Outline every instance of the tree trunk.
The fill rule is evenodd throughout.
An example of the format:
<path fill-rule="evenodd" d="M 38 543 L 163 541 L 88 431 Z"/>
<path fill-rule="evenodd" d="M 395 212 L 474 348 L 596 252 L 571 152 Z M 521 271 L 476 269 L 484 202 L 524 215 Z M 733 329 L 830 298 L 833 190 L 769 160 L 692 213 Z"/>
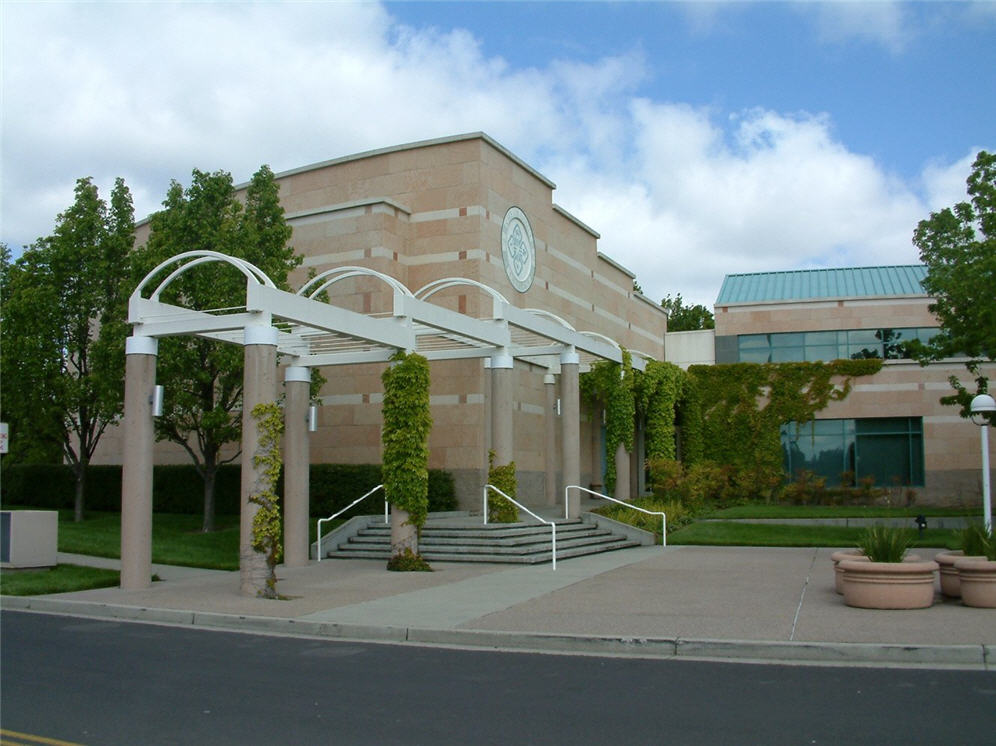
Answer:
<path fill-rule="evenodd" d="M 82 522 L 84 519 L 84 503 L 86 476 L 86 464 L 79 463 L 74 466 L 75 479 L 74 510 L 74 522 Z"/>
<path fill-rule="evenodd" d="M 203 478 L 203 512 L 202 533 L 209 533 L 216 530 L 215 513 L 216 515 L 215 498 L 215 489 L 217 470 L 217 463 L 205 463 Z"/>

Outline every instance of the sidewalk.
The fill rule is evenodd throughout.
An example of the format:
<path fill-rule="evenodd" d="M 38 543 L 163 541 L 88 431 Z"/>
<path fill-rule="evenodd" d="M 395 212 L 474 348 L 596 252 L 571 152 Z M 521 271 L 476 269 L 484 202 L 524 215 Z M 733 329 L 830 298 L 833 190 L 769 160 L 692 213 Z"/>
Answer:
<path fill-rule="evenodd" d="M 140 592 L 111 588 L 38 597 L 2 597 L 3 608 L 254 632 L 360 640 L 498 649 L 653 657 L 996 669 L 996 611 L 970 608 L 938 596 L 932 608 L 912 611 L 883 611 L 849 608 L 833 590 L 831 548 L 656 547 L 619 551 L 558 562 L 558 567 L 435 563 L 433 573 L 391 573 L 380 560 L 326 560 L 295 568 L 278 567 L 278 590 L 288 600 L 270 601 L 239 595 L 239 573 L 155 565 L 153 571 L 163 580 Z M 60 554 L 59 561 L 116 566 L 116 561 Z M 925 558 L 936 552 L 917 550 Z"/>

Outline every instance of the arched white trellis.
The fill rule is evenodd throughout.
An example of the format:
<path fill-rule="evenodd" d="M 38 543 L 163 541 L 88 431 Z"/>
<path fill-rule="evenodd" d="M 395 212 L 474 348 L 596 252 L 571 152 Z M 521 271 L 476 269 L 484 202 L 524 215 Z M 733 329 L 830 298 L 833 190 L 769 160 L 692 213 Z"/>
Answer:
<path fill-rule="evenodd" d="M 211 251 L 187 251 L 162 262 L 144 277 L 129 299 L 129 321 L 133 326 L 133 336 L 129 342 L 126 384 L 124 493 L 128 502 L 128 521 L 122 508 L 122 586 L 143 587 L 148 584 L 150 548 L 152 434 L 149 387 L 155 384 L 155 340 L 163 336 L 192 335 L 216 339 L 268 352 L 257 358 L 253 376 L 267 376 L 258 361 L 275 368 L 276 353 L 288 356 L 294 372 L 287 380 L 299 388 L 308 386 L 307 368 L 386 361 L 399 349 L 419 352 L 430 359 L 492 358 L 492 370 L 509 370 L 515 357 L 545 366 L 552 372 L 562 372 L 571 393 L 565 397 L 576 400 L 580 357 L 622 362 L 622 349 L 612 339 L 594 332 L 580 332 L 562 318 L 547 310 L 518 308 L 492 287 L 467 278 L 448 277 L 429 283 L 414 293 L 394 277 L 365 267 L 347 266 L 329 270 L 308 281 L 296 294 L 279 289 L 259 268 L 242 259 Z M 247 282 L 244 307 L 208 310 L 186 308 L 162 301 L 163 293 L 180 275 L 212 262 L 224 262 L 243 274 Z M 318 296 L 341 281 L 366 277 L 378 279 L 392 289 L 393 303 L 390 315 L 377 317 L 318 301 Z M 463 286 L 476 288 L 492 300 L 490 317 L 475 318 L 431 302 L 441 291 Z M 572 409 L 564 411 L 564 478 L 577 481 L 578 418 L 575 401 Z M 250 381 L 249 357 L 244 391 L 259 391 L 264 400 L 273 382 Z M 511 428 L 511 398 L 501 416 Z M 255 453 L 255 441 L 243 442 L 243 453 Z M 169 273 L 144 297 L 154 281 L 167 269 Z M 135 506 L 142 516 L 134 525 Z M 508 376 L 502 374 L 502 386 L 507 386 Z M 643 367 L 642 355 L 633 364 Z M 248 392 L 245 407 L 252 409 Z M 294 455 L 286 455 L 288 467 Z"/>
<path fill-rule="evenodd" d="M 170 258 L 161 263 L 147 274 L 139 284 L 133 294 L 140 296 L 151 279 L 155 277 L 164 269 L 175 264 L 181 265 L 160 282 L 149 299 L 158 301 L 163 290 L 167 287 L 180 275 L 201 264 L 212 262 L 219 262 L 226 263 L 236 268 L 246 276 L 248 282 L 262 283 L 270 287 L 276 287 L 271 279 L 254 265 L 240 258 L 208 250 L 199 250 L 181 253 Z"/>
<path fill-rule="evenodd" d="M 344 266 L 328 270 L 317 275 L 298 290 L 296 294 L 313 299 L 323 291 L 337 282 L 354 277 L 373 277 L 382 281 L 396 291 L 408 296 L 413 295 L 409 289 L 398 280 L 386 274 L 368 268 L 357 266 Z"/>
<path fill-rule="evenodd" d="M 295 293 L 280 290 L 266 274 L 246 260 L 211 251 L 188 251 L 165 260 L 144 277 L 129 300 L 129 320 L 138 336 L 158 337 L 191 334 L 243 345 L 246 327 L 274 324 L 278 326 L 277 345 L 279 353 L 295 357 L 301 366 L 316 367 L 385 361 L 398 349 L 416 351 L 433 360 L 506 355 L 557 369 L 559 356 L 565 350 L 574 350 L 588 361 L 600 359 L 621 361 L 620 347 L 608 337 L 591 332 L 579 332 L 563 318 L 543 309 L 521 309 L 512 305 L 500 292 L 479 281 L 458 277 L 440 278 L 413 292 L 398 279 L 366 267 L 346 266 L 330 269 L 310 279 Z M 226 262 L 246 277 L 246 295 L 244 308 L 208 310 L 185 308 L 163 302 L 162 293 L 181 275 L 209 262 Z M 318 301 L 319 295 L 342 281 L 369 277 L 383 282 L 394 294 L 390 317 L 376 317 Z M 475 318 L 432 302 L 440 292 L 457 287 L 472 287 L 491 299 L 491 313 L 483 318 Z M 154 288 L 148 298 L 143 296 L 163 271 L 175 266 Z"/>

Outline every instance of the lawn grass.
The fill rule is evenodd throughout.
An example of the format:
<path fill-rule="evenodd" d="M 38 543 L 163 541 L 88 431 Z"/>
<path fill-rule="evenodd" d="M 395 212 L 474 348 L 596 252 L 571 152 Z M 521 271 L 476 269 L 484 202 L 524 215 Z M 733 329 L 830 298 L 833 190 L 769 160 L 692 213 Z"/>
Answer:
<path fill-rule="evenodd" d="M 928 516 L 976 516 L 981 514 L 981 508 L 948 508 L 923 506 L 901 507 L 869 506 L 817 506 L 752 503 L 711 510 L 703 513 L 698 517 L 711 519 L 790 518 L 845 518 L 850 517 L 889 518 L 914 517 L 921 514 Z"/>
<path fill-rule="evenodd" d="M 856 547 L 864 528 L 858 527 L 794 525 L 782 524 L 758 524 L 718 521 L 699 521 L 668 535 L 668 545 L 758 546 L 775 547 Z M 959 547 L 959 539 L 957 531 L 942 529 L 928 529 L 914 540 L 913 546 L 955 549 Z"/>
<path fill-rule="evenodd" d="M 115 586 L 119 584 L 119 572 L 115 570 L 79 566 L 70 564 L 60 564 L 55 567 L 32 570 L 3 570 L 0 574 L 0 595 L 25 596 L 68 592 Z"/>
<path fill-rule="evenodd" d="M 239 570 L 239 518 L 235 516 L 217 516 L 216 521 L 219 530 L 211 533 L 201 533 L 202 517 L 197 515 L 160 514 L 153 515 L 152 542 L 152 562 L 156 563 L 224 570 Z M 121 522 L 119 513 L 90 511 L 83 522 L 73 522 L 71 511 L 59 511 L 58 551 L 104 557 L 120 558 L 120 544 Z"/>

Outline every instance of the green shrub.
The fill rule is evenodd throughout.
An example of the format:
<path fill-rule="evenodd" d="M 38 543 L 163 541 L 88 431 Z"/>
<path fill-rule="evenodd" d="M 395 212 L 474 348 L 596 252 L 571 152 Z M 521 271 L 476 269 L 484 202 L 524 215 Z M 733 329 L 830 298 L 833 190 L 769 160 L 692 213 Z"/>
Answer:
<path fill-rule="evenodd" d="M 392 556 L 387 564 L 387 570 L 398 572 L 431 572 L 433 571 L 429 563 L 420 555 L 413 552 L 410 548 L 406 547 L 400 552 Z"/>
<path fill-rule="evenodd" d="M 662 499 L 655 497 L 646 497 L 633 500 L 629 504 L 654 512 L 665 512 L 667 528 L 669 534 L 689 524 L 693 519 L 693 512 L 688 510 L 679 500 L 671 499 Z M 615 503 L 611 503 L 607 506 L 598 508 L 593 512 L 606 517 L 651 532 L 657 537 L 661 537 L 662 522 L 660 516 L 647 514 L 629 507 Z"/>
<path fill-rule="evenodd" d="M 380 465 L 369 465 L 313 464 L 310 473 L 310 515 L 314 517 L 325 517 L 333 514 L 383 482 Z M 435 512 L 456 510 L 458 506 L 452 474 L 444 470 L 430 469 L 428 473 L 428 511 Z M 382 512 L 384 500 L 383 493 L 378 492 L 345 513 L 340 517 L 347 519 L 357 515 L 368 515 Z"/>
<path fill-rule="evenodd" d="M 913 530 L 902 528 L 877 525 L 868 528 L 862 533 L 858 546 L 871 562 L 901 562 L 914 539 Z"/>
<path fill-rule="evenodd" d="M 0 482 L 2 504 L 55 510 L 72 508 L 75 480 L 70 467 L 60 464 L 17 464 L 3 467 L 3 478 Z M 310 468 L 310 514 L 316 518 L 331 515 L 382 482 L 380 465 L 313 464 Z M 203 511 L 203 481 L 192 464 L 155 465 L 153 481 L 153 511 L 159 513 L 196 515 Z M 121 511 L 121 465 L 101 465 L 88 467 L 86 509 L 98 511 Z M 239 463 L 219 466 L 215 488 L 217 515 L 235 515 L 239 514 L 241 470 Z M 457 502 L 452 474 L 444 470 L 429 470 L 429 511 L 456 510 Z M 375 513 L 383 509 L 383 497 L 373 496 L 347 513 L 345 517 Z M 282 494 L 282 480 L 278 485 L 278 494 Z"/>
<path fill-rule="evenodd" d="M 688 466 L 673 459 L 651 459 L 649 463 L 651 474 L 651 487 L 655 497 L 661 500 L 678 500 L 688 509 L 697 510 L 707 503 L 720 507 L 743 500 L 740 487 L 741 481 L 736 480 L 736 471 L 731 467 L 704 460 Z M 753 476 L 748 480 L 753 485 Z"/>
<path fill-rule="evenodd" d="M 489 451 L 489 472 L 488 479 L 489 483 L 505 494 L 514 499 L 516 497 L 517 485 L 514 461 L 508 464 L 499 466 L 494 465 L 495 452 Z M 488 521 L 496 523 L 514 523 L 518 521 L 518 510 L 515 504 L 496 492 L 488 490 Z"/>

